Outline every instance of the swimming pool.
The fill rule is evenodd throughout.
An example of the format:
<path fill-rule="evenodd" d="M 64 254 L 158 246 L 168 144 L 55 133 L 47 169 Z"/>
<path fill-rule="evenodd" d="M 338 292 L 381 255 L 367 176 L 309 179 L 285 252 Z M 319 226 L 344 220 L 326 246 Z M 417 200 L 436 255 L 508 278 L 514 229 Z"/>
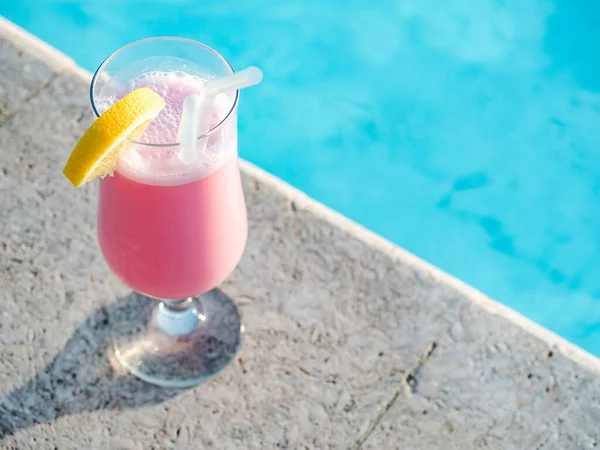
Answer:
<path fill-rule="evenodd" d="M 594 46 L 600 41 L 600 3 L 587 0 L 504 0 L 449 0 L 443 3 L 432 0 L 328 1 L 255 0 L 244 2 L 222 0 L 209 5 L 191 0 L 166 1 L 106 2 L 31 0 L 27 2 L 2 2 L 0 13 L 74 58 L 82 66 L 93 71 L 106 56 L 126 43 L 149 36 L 176 35 L 203 41 L 221 52 L 238 69 L 254 63 L 266 72 L 262 86 L 243 92 L 240 113 L 240 156 L 279 176 L 315 198 L 445 270 L 595 354 L 600 355 L 600 177 L 600 63 Z"/>

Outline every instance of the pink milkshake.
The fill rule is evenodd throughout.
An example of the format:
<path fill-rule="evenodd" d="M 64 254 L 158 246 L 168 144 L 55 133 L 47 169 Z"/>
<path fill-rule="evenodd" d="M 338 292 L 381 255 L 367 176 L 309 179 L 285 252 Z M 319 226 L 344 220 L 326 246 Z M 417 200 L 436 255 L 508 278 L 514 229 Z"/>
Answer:
<path fill-rule="evenodd" d="M 185 388 L 199 384 L 218 374 L 234 361 L 242 343 L 244 328 L 241 315 L 232 298 L 216 287 L 230 275 L 242 256 L 247 240 L 248 226 L 237 156 L 237 109 L 240 89 L 260 82 L 262 75 L 257 67 L 236 71 L 218 52 L 203 44 L 186 38 L 158 37 L 134 42 L 118 50 L 104 60 L 93 76 L 90 88 L 91 107 L 101 123 L 82 137 L 83 142 L 65 174 L 73 184 L 81 184 L 81 168 L 86 168 L 83 149 L 89 151 L 88 157 L 101 156 L 111 162 L 118 156 L 114 173 L 100 180 L 98 211 L 98 235 L 101 251 L 108 265 L 117 276 L 137 293 L 115 302 L 115 314 L 110 314 L 110 338 L 116 361 L 141 380 L 168 388 Z M 147 91 L 138 92 L 113 110 L 105 115 L 110 106 L 127 94 L 142 87 L 150 88 L 164 100 L 165 105 Z M 110 146 L 120 123 L 125 126 L 129 137 L 121 147 Z M 127 103 L 139 94 L 153 96 L 151 105 Z M 187 97 L 183 131 L 183 146 L 178 145 L 183 104 Z M 159 112 L 142 134 L 133 128 Z M 114 164 L 94 167 L 96 176 Z M 193 137 L 199 134 L 197 148 Z"/>
<path fill-rule="evenodd" d="M 201 91 L 203 80 L 178 72 L 152 72 L 133 80 L 116 97 L 107 99 L 107 105 L 133 89 L 145 86 L 152 88 L 166 101 L 167 106 L 150 125 L 140 139 L 140 143 L 134 143 L 124 152 L 114 175 L 101 179 L 98 220 L 98 233 L 101 250 L 109 266 L 123 282 L 136 291 L 155 298 L 172 300 L 196 296 L 215 288 L 232 272 L 242 256 L 247 239 L 247 218 L 237 159 L 237 133 L 235 125 L 229 126 L 226 122 L 212 131 L 198 161 L 186 166 L 177 159 L 178 145 L 168 145 L 178 141 L 177 136 L 183 101 L 188 93 Z M 212 128 L 219 124 L 231 110 L 231 98 L 223 95 L 217 99 Z"/>

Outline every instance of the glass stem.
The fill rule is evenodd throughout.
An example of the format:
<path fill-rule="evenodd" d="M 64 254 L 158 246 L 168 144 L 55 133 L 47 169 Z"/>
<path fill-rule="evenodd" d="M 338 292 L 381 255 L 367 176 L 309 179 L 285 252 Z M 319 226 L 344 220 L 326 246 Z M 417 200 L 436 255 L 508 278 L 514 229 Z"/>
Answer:
<path fill-rule="evenodd" d="M 171 336 L 176 336 L 187 335 L 195 329 L 199 321 L 197 309 L 192 298 L 173 301 L 161 301 L 158 306 L 156 313 L 156 322 L 161 331 Z"/>

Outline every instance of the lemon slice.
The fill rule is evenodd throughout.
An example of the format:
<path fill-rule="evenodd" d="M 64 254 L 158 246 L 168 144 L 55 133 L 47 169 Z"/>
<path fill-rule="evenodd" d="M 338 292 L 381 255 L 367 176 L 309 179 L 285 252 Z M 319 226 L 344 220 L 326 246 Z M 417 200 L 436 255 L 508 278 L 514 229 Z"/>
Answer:
<path fill-rule="evenodd" d="M 103 177 L 113 172 L 117 165 L 124 141 L 129 137 L 135 139 L 140 137 L 148 125 L 160 112 L 165 107 L 165 102 L 159 95 L 149 88 L 140 88 L 129 93 L 106 110 L 89 128 L 83 135 L 73 150 L 65 166 L 63 173 L 75 187 L 79 187 L 99 176 Z"/>

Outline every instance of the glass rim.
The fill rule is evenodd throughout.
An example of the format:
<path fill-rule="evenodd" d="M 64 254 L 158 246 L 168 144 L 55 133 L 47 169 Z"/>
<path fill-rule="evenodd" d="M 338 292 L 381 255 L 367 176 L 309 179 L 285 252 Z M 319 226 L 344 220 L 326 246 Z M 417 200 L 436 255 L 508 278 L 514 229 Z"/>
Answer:
<path fill-rule="evenodd" d="M 93 112 L 97 118 L 100 116 L 94 100 L 94 88 L 98 79 L 99 75 L 112 58 L 120 54 L 131 47 L 144 43 L 155 41 L 170 41 L 194 44 L 208 51 L 214 55 L 230 69 L 233 74 L 235 71 L 231 65 L 222 55 L 212 48 L 200 42 L 191 39 L 171 36 L 159 36 L 137 40 L 120 48 L 109 55 L 100 65 L 96 70 L 92 78 L 90 85 L 90 101 Z M 240 91 L 236 89 L 235 97 L 230 109 L 222 120 L 213 128 L 198 137 L 198 142 L 202 139 L 206 139 L 219 130 L 232 116 L 238 105 Z M 159 144 L 157 143 L 149 143 L 135 140 L 128 137 L 126 138 L 130 143 L 150 147 L 160 147 L 165 148 L 169 147 L 180 146 L 179 142 Z"/>

